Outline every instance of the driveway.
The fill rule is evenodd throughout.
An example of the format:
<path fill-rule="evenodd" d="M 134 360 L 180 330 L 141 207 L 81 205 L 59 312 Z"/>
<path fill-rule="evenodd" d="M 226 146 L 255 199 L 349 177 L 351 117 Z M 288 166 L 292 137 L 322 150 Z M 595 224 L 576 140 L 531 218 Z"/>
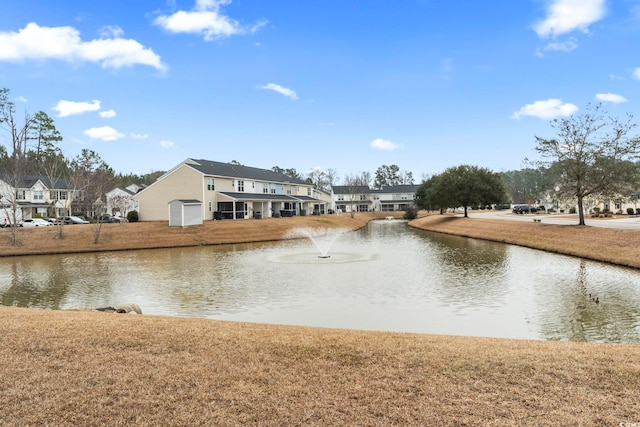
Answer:
<path fill-rule="evenodd" d="M 533 221 L 533 218 L 540 219 L 542 223 L 564 225 L 577 225 L 578 221 L 577 216 L 571 217 L 561 214 L 514 214 L 510 211 L 505 210 L 503 211 L 483 211 L 479 212 L 473 211 L 469 211 L 468 215 L 472 218 L 485 219 L 497 219 L 517 221 Z M 587 214 L 585 218 L 585 225 L 590 226 L 607 228 L 628 229 L 635 229 L 640 230 L 640 217 L 622 215 L 608 219 L 590 219 Z"/>

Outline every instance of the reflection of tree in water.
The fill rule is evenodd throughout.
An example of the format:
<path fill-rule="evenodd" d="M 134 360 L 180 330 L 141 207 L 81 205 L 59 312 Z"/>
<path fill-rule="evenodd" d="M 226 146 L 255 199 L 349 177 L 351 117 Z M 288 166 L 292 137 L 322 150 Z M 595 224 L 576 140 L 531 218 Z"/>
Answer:
<path fill-rule="evenodd" d="M 65 304 L 74 293 L 79 294 L 82 300 L 86 301 L 103 300 L 111 291 L 104 281 L 99 279 L 109 277 L 106 273 L 107 268 L 100 260 L 98 255 L 73 255 L 68 257 L 60 256 L 28 257 L 4 260 L 0 268 L 5 269 L 6 283 L 0 284 L 0 300 L 3 306 L 13 306 L 52 309 L 58 309 L 65 308 Z M 78 264 L 83 267 L 78 270 Z"/>
<path fill-rule="evenodd" d="M 553 287 L 544 286 L 539 293 L 540 305 L 541 334 L 548 339 L 593 342 L 617 342 L 640 343 L 639 327 L 640 323 L 640 291 L 632 286 L 625 286 L 619 283 L 614 284 L 608 283 L 607 267 L 580 259 L 578 270 L 574 278 L 570 277 L 553 284 Z M 629 272 L 631 278 L 636 273 Z"/>
<path fill-rule="evenodd" d="M 64 270 L 58 265 L 52 268 L 34 263 L 30 260 L 26 262 L 14 262 L 3 268 L 8 268 L 9 272 L 9 285 L 5 287 L 0 288 L 0 298 L 2 305 L 7 306 L 29 307 L 53 309 L 59 309 L 61 305 L 61 301 L 65 298 L 69 288 L 69 282 L 64 276 Z"/>
<path fill-rule="evenodd" d="M 438 262 L 440 275 L 445 279 L 433 284 L 433 290 L 441 294 L 446 301 L 475 305 L 492 305 L 501 299 L 507 288 L 506 280 L 500 280 L 506 275 L 508 267 L 507 246 L 503 244 L 436 233 L 428 233 L 428 239 L 435 247 L 433 252 Z M 448 280 L 449 276 L 454 279 Z"/>

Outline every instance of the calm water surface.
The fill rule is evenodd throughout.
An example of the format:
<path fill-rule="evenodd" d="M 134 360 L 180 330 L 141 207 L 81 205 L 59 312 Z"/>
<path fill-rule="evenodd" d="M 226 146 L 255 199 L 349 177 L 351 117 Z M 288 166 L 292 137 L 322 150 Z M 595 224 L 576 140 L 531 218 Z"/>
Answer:
<path fill-rule="evenodd" d="M 55 256 L 0 258 L 0 301 L 2 305 L 56 309 L 105 306 L 133 302 L 138 303 L 146 314 L 152 314 L 339 328 L 515 338 L 627 343 L 640 343 L 640 275 L 638 271 L 502 244 L 416 231 L 399 221 L 375 221 L 360 232 L 315 236 L 316 245 L 309 239 L 290 240 L 274 244 L 240 245 Z M 317 255 L 328 247 L 330 258 L 321 260 Z"/>

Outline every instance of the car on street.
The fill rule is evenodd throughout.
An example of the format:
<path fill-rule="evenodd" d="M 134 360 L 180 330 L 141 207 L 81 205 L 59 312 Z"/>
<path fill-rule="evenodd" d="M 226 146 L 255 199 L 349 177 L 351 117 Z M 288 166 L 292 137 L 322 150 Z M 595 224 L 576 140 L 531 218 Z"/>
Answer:
<path fill-rule="evenodd" d="M 99 218 L 101 222 L 112 223 L 119 223 L 124 222 L 124 219 L 123 219 L 119 217 L 108 215 L 103 215 Z"/>
<path fill-rule="evenodd" d="M 67 216 L 63 217 L 64 224 L 89 224 L 89 222 L 84 219 L 77 216 Z"/>
<path fill-rule="evenodd" d="M 527 205 L 517 205 L 513 207 L 512 212 L 518 214 L 535 213 L 539 210 L 536 207 Z"/>
<path fill-rule="evenodd" d="M 46 226 L 50 226 L 53 224 L 48 221 L 44 219 L 40 218 L 30 218 L 28 219 L 24 219 L 22 223 L 24 228 L 25 227 L 31 227 Z"/>

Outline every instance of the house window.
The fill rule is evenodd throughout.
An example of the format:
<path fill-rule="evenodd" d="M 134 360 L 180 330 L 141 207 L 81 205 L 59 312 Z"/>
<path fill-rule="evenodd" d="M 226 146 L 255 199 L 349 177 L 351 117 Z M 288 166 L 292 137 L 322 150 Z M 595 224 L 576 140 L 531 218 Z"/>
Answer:
<path fill-rule="evenodd" d="M 263 185 L 263 193 L 268 193 L 269 191 L 269 184 L 265 183 Z"/>
<path fill-rule="evenodd" d="M 67 192 L 65 191 L 53 191 L 53 189 L 50 193 L 49 198 L 50 196 L 50 200 L 66 200 L 67 198 Z"/>
<path fill-rule="evenodd" d="M 207 190 L 210 191 L 214 191 L 215 189 L 215 179 L 213 178 L 207 178 Z"/>
<path fill-rule="evenodd" d="M 291 195 L 291 187 L 287 187 L 286 192 L 287 195 Z"/>
<path fill-rule="evenodd" d="M 311 188 L 309 188 L 311 187 L 307 188 L 307 196 L 311 196 Z"/>
<path fill-rule="evenodd" d="M 379 195 L 375 194 L 373 196 L 373 200 L 379 200 Z"/>
<path fill-rule="evenodd" d="M 210 213 L 212 210 L 212 203 L 210 200 L 208 203 L 208 209 Z"/>
<path fill-rule="evenodd" d="M 366 195 L 360 195 L 360 201 L 365 201 L 366 199 Z"/>
<path fill-rule="evenodd" d="M 237 181 L 237 191 L 240 192 L 244 192 L 244 181 L 239 181 L 241 180 Z"/>
<path fill-rule="evenodd" d="M 43 191 L 39 190 L 35 190 L 33 193 L 33 199 L 36 200 L 44 200 L 44 196 Z"/>
<path fill-rule="evenodd" d="M 275 184 L 270 184 L 270 193 L 274 194 L 276 193 L 276 189 Z"/>
<path fill-rule="evenodd" d="M 406 194 L 402 194 L 401 197 L 402 200 L 408 200 L 408 195 Z"/>
<path fill-rule="evenodd" d="M 337 198 L 338 201 L 344 201 L 344 195 L 338 195 Z"/>
<path fill-rule="evenodd" d="M 16 192 L 16 196 L 17 200 L 25 200 L 26 198 L 26 191 L 24 190 L 17 190 Z"/>

